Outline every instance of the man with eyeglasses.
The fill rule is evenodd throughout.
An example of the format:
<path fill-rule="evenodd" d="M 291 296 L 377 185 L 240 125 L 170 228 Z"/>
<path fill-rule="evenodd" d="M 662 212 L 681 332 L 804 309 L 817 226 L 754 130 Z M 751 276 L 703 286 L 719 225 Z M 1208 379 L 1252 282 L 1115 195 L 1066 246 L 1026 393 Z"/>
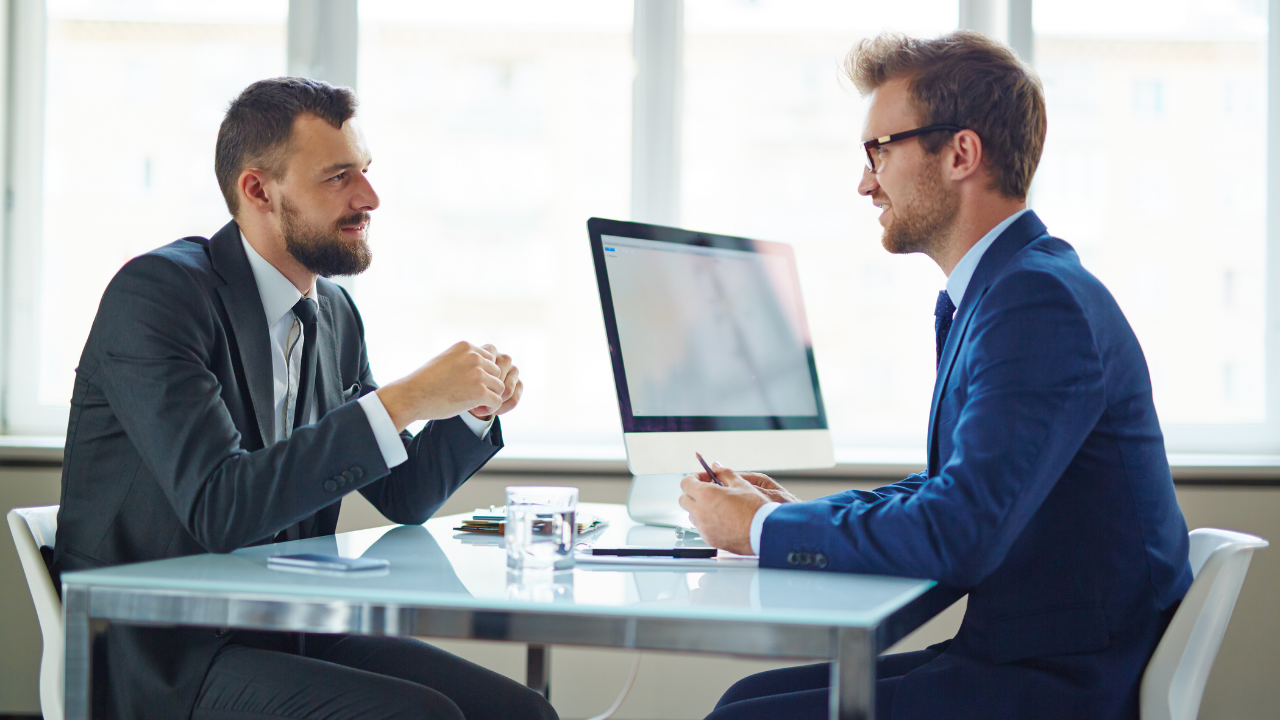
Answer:
<path fill-rule="evenodd" d="M 892 253 L 925 253 L 948 275 L 935 312 L 937 375 L 929 420 L 927 471 L 874 491 L 851 491 L 803 503 L 765 475 L 712 467 L 724 488 L 711 483 L 705 473 L 684 478 L 682 504 L 709 543 L 734 552 L 759 554 L 761 567 L 928 577 L 969 596 L 966 613 L 956 637 L 922 651 L 883 656 L 877 664 L 876 717 L 883 719 L 970 718 L 1138 718 L 1138 687 L 1145 665 L 1190 583 L 1187 529 L 1175 496 L 1143 351 L 1114 299 L 1064 241 L 1054 238 L 1025 202 L 1048 126 L 1040 81 L 1009 50 L 977 33 L 961 31 L 925 41 L 888 34 L 860 42 L 849 55 L 848 75 L 871 103 L 863 134 L 867 162 L 858 191 L 882 210 L 883 244 Z M 827 718 L 830 668 L 825 663 L 762 673 L 740 681 L 724 695 L 710 719 Z"/>

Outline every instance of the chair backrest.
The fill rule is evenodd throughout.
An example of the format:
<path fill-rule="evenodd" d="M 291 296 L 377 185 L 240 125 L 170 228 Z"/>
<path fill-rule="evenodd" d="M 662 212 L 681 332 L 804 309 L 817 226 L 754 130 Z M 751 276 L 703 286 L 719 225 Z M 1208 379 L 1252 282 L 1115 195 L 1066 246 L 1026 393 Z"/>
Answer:
<path fill-rule="evenodd" d="M 1224 530 L 1204 528 L 1190 531 L 1190 561 L 1195 579 L 1155 651 L 1144 673 L 1141 689 L 1141 720 L 1193 720 L 1197 717 L 1204 689 L 1255 549 L 1266 547 L 1268 542 L 1255 536 Z"/>
<path fill-rule="evenodd" d="M 61 601 L 40 551 L 40 547 L 53 547 L 57 525 L 57 513 L 60 506 L 56 506 L 17 508 L 10 511 L 7 516 L 10 528 L 35 607 L 42 634 L 43 646 L 40 676 L 40 697 L 44 720 L 63 720 L 64 659 L 65 643 Z"/>

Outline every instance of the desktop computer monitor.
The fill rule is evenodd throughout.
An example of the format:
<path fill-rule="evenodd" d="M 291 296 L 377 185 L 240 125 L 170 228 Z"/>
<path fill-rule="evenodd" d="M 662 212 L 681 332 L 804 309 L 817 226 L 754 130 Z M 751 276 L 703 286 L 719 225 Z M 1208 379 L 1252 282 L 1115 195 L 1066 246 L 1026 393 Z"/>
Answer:
<path fill-rule="evenodd" d="M 834 459 L 793 253 L 789 245 L 646 224 L 591 218 L 588 224 L 629 465 L 636 476 L 691 473 L 701 469 L 694 452 L 737 470 L 774 470 L 831 467 Z"/>

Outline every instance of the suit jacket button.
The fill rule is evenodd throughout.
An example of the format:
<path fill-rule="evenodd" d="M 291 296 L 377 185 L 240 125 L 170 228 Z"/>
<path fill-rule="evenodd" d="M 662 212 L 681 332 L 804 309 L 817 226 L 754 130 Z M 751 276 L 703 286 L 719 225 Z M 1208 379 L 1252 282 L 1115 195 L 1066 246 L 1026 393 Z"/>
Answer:
<path fill-rule="evenodd" d="M 224 638 L 230 635 L 233 632 L 228 628 L 220 628 L 214 631 L 215 636 L 219 638 Z"/>
<path fill-rule="evenodd" d="M 828 560 L 826 556 L 821 553 L 815 554 L 814 563 L 818 568 L 825 568 L 828 564 Z"/>
<path fill-rule="evenodd" d="M 353 473 L 349 470 L 344 471 L 340 474 L 342 479 L 342 484 L 352 481 L 354 477 Z"/>
<path fill-rule="evenodd" d="M 362 468 L 358 467 L 352 467 L 350 471 L 355 479 L 360 480 L 364 474 Z"/>
<path fill-rule="evenodd" d="M 337 482 L 333 480 L 329 480 L 324 483 L 323 487 L 327 491 L 333 492 L 337 490 L 338 486 Z"/>
<path fill-rule="evenodd" d="M 798 564 L 799 562 L 797 553 L 793 552 L 787 554 L 787 563 L 794 565 Z"/>

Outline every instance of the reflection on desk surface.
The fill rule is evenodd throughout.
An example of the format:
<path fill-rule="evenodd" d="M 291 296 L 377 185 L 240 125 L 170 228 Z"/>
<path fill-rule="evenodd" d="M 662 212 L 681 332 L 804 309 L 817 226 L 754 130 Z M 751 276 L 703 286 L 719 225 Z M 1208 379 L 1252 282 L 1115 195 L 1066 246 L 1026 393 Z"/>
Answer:
<path fill-rule="evenodd" d="M 548 612 L 588 613 L 696 617 L 849 624 L 874 623 L 933 586 L 929 581 L 796 570 L 736 568 L 702 570 L 595 566 L 578 568 L 536 581 L 508 572 L 501 538 L 468 536 L 460 539 L 452 529 L 459 517 L 441 517 L 420 526 L 391 526 L 304 540 L 247 548 L 226 555 L 201 555 L 68 574 L 64 580 L 99 585 L 339 598 L 482 609 L 529 609 L 529 603 L 544 603 Z M 331 577 L 276 572 L 266 568 L 267 555 L 310 553 L 388 559 L 391 572 L 379 577 Z M 691 544 L 697 540 L 679 543 L 674 529 L 639 526 L 628 518 L 622 505 L 583 504 L 585 509 L 609 519 L 610 525 L 589 541 L 603 546 L 632 544 L 661 545 Z"/>

